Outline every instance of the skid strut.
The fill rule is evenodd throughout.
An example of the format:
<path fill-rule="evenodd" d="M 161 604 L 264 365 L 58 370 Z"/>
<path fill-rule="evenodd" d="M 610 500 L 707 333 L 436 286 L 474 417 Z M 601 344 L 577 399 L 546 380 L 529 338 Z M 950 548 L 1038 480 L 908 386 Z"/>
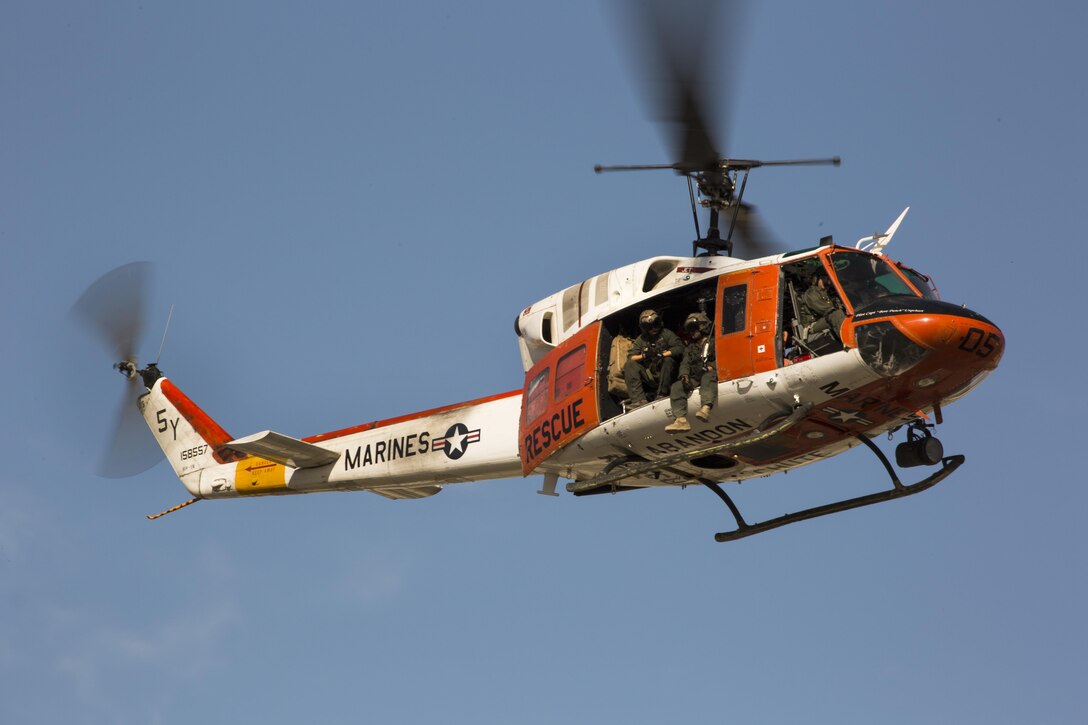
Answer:
<path fill-rule="evenodd" d="M 839 512 L 905 497 L 924 491 L 942 481 L 966 461 L 964 455 L 945 456 L 941 461 L 942 467 L 922 481 L 908 485 L 901 482 L 887 458 L 871 440 L 863 434 L 855 436 L 878 457 L 887 471 L 893 485 L 891 489 L 811 508 L 754 524 L 746 523 L 736 505 L 718 483 L 703 479 L 698 480 L 717 495 L 727 506 L 735 519 L 737 527 L 734 531 L 717 533 L 714 538 L 718 542 L 732 541 L 787 525 Z"/>

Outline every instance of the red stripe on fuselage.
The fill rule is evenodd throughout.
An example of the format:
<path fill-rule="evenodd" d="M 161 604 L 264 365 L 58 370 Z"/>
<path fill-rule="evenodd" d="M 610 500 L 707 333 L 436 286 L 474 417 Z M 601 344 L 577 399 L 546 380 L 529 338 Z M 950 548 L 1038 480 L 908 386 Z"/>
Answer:
<path fill-rule="evenodd" d="M 316 443 L 398 423 L 419 419 L 429 416 L 478 405 L 519 395 L 523 392 L 519 389 L 466 402 L 441 407 L 388 419 L 373 422 L 301 439 L 308 443 Z"/>
<path fill-rule="evenodd" d="M 175 407 L 201 437 L 212 447 L 215 460 L 220 463 L 224 463 L 240 460 L 247 457 L 246 454 L 224 447 L 233 438 L 179 389 L 168 380 L 164 378 L 160 383 L 161 392 Z"/>

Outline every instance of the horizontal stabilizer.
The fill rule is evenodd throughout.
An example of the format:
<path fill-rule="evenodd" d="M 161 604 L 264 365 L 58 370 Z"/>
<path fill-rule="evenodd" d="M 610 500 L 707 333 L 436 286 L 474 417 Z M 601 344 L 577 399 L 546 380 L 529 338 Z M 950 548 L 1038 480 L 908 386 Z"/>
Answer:
<path fill-rule="evenodd" d="M 230 449 L 257 456 L 270 461 L 294 468 L 315 468 L 333 463 L 341 457 L 339 453 L 272 431 L 266 431 L 232 441 L 226 444 Z"/>
<path fill-rule="evenodd" d="M 385 487 L 378 489 L 366 489 L 371 492 L 394 500 L 401 499 L 418 499 L 428 497 L 436 494 L 442 490 L 442 487 L 438 485 L 419 485 L 421 486 L 389 487 Z"/>

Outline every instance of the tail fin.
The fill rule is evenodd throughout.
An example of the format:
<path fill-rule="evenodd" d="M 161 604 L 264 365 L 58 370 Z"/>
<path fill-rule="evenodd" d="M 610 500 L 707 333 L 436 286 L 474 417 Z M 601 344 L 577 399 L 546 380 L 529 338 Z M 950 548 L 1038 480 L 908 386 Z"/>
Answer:
<path fill-rule="evenodd" d="M 227 448 L 226 444 L 233 439 L 229 434 L 165 377 L 160 377 L 152 385 L 149 392 L 139 399 L 139 406 L 144 418 L 173 469 L 179 478 L 209 466 L 241 460 L 245 454 Z"/>

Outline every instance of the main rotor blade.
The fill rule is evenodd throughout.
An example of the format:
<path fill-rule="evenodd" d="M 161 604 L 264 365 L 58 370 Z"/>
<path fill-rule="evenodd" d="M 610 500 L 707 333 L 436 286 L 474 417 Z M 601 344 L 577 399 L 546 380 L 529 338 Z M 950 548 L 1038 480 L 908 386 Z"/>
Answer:
<path fill-rule="evenodd" d="M 759 166 L 805 166 L 828 165 L 837 167 L 841 165 L 841 158 L 837 156 L 831 157 L 807 159 L 783 160 L 779 160 L 755 162 L 749 162 Z"/>
<path fill-rule="evenodd" d="M 633 165 L 606 165 L 596 164 L 594 168 L 595 173 L 599 173 L 618 171 L 660 170 L 664 169 L 681 170 L 682 164 L 655 164 Z"/>
<path fill-rule="evenodd" d="M 616 2 L 617 13 L 628 24 L 633 54 L 641 68 L 644 85 L 653 116 L 671 125 L 670 142 L 678 170 L 695 171 L 712 167 L 724 154 L 728 124 L 718 111 L 723 102 L 728 110 L 733 104 L 731 81 L 735 75 L 733 59 L 736 55 L 736 41 L 742 8 L 738 1 L 716 2 L 712 0 L 641 0 L 637 2 Z"/>
<path fill-rule="evenodd" d="M 763 161 L 746 159 L 720 159 L 713 163 L 702 164 L 699 170 L 739 170 L 752 169 L 764 166 L 813 166 L 822 165 L 841 166 L 841 158 L 837 156 L 823 158 Z M 695 170 L 689 165 L 682 162 L 669 164 L 613 165 L 604 165 L 598 164 L 594 166 L 594 172 L 599 173 L 617 171 L 650 170 L 670 169 L 683 172 L 689 172 Z"/>
<path fill-rule="evenodd" d="M 751 259 L 767 256 L 781 252 L 783 247 L 763 222 L 755 206 L 746 203 L 742 203 L 739 210 L 732 236 L 734 242 L 745 257 Z"/>
<path fill-rule="evenodd" d="M 133 360 L 143 331 L 143 311 L 145 307 L 147 281 L 150 275 L 151 265 L 146 262 L 134 262 L 117 268 L 103 275 L 90 286 L 73 306 L 72 313 L 90 327 L 100 341 L 114 357 L 114 361 Z"/>
<path fill-rule="evenodd" d="M 101 477 L 116 479 L 130 477 L 148 470 L 163 459 L 161 451 L 156 444 L 138 407 L 137 401 L 143 390 L 137 378 L 126 382 L 124 393 L 116 414 L 112 438 L 106 453 L 96 470 Z"/>

